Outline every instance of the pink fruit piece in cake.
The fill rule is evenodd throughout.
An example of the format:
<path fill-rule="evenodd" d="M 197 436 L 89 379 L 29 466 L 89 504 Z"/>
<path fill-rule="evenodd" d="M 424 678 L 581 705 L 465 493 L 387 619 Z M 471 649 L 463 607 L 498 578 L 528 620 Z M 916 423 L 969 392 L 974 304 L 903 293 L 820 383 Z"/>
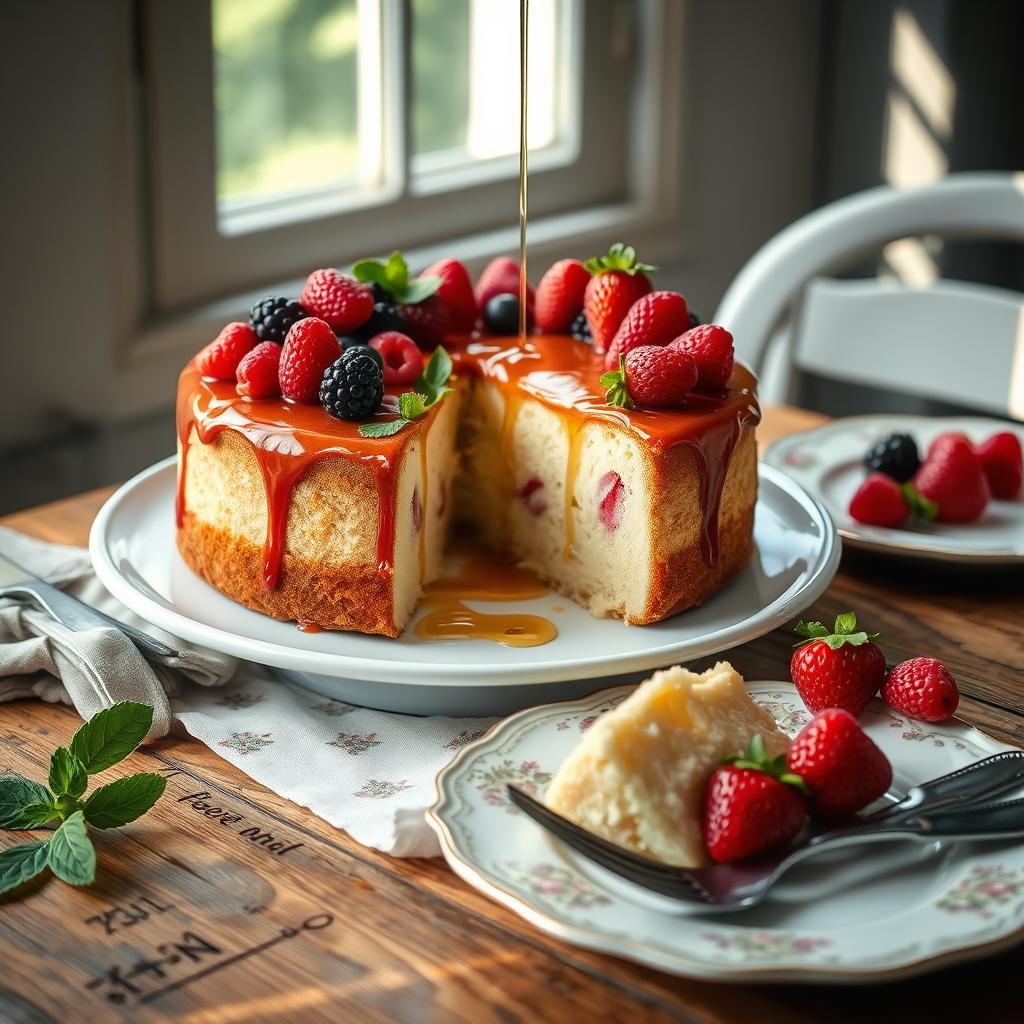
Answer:
<path fill-rule="evenodd" d="M 988 483 L 980 461 L 966 436 L 959 433 L 945 433 L 935 438 L 929 448 L 924 461 L 914 477 L 913 486 L 918 493 L 936 504 L 938 508 L 936 519 L 940 522 L 955 523 L 971 522 L 979 518 L 986 508 L 990 495 Z"/>
<path fill-rule="evenodd" d="M 681 294 L 669 291 L 655 291 L 638 298 L 633 304 L 618 328 L 605 355 L 605 368 L 612 371 L 618 364 L 618 357 L 640 346 L 665 346 L 686 331 L 689 323 L 689 315 L 686 300 Z"/>
<path fill-rule="evenodd" d="M 424 364 L 422 353 L 414 341 L 405 334 L 395 331 L 386 331 L 376 335 L 370 340 L 369 345 L 381 356 L 383 364 L 383 378 L 385 386 L 400 386 L 413 385 L 423 370 Z"/>
<path fill-rule="evenodd" d="M 698 374 L 698 386 L 702 388 L 720 389 L 726 386 L 734 368 L 734 344 L 732 334 L 722 327 L 712 324 L 704 324 L 690 329 L 671 342 L 671 347 L 679 349 L 691 355 L 697 364 Z"/>
<path fill-rule="evenodd" d="M 848 510 L 851 517 L 860 523 L 885 527 L 902 527 L 910 516 L 910 508 L 901 487 L 894 479 L 880 472 L 872 472 L 867 475 L 854 494 L 849 504 Z"/>
<path fill-rule="evenodd" d="M 625 379 L 629 395 L 635 404 L 642 407 L 656 408 L 680 406 L 697 383 L 697 369 L 693 358 L 686 353 L 662 346 L 651 345 L 632 349 L 625 357 Z"/>
<path fill-rule="evenodd" d="M 297 402 L 314 403 L 318 401 L 320 386 L 326 370 L 340 357 L 340 346 L 332 328 L 324 321 L 316 317 L 308 317 L 295 323 L 289 331 L 283 346 L 279 367 L 279 380 L 282 396 Z"/>
<path fill-rule="evenodd" d="M 367 284 L 361 283 L 333 268 L 314 270 L 307 279 L 300 298 L 301 305 L 305 311 L 329 324 L 336 332 L 344 334 L 354 330 L 367 321 L 373 312 L 374 304 L 373 291 Z"/>
<path fill-rule="evenodd" d="M 236 372 L 237 385 L 236 390 L 242 396 L 259 399 L 278 397 L 280 393 L 279 378 L 279 368 L 282 346 L 272 341 L 266 341 L 258 344 L 245 355 L 239 363 Z"/>
<path fill-rule="evenodd" d="M 994 434 L 976 446 L 975 451 L 980 461 L 993 497 L 1005 500 L 1015 499 L 1020 493 L 1024 474 L 1024 460 L 1021 443 L 1017 435 L 1008 431 L 1002 431 Z"/>
<path fill-rule="evenodd" d="M 614 533 L 621 525 L 625 493 L 625 488 L 620 476 L 614 470 L 604 473 L 598 484 L 597 494 L 598 504 L 598 519 L 610 533 Z"/>
<path fill-rule="evenodd" d="M 519 498 L 530 512 L 535 516 L 541 516 L 547 509 L 547 504 L 540 492 L 544 489 L 544 482 L 538 477 L 532 475 L 519 489 L 517 493 Z"/>
<path fill-rule="evenodd" d="M 222 381 L 235 381 L 237 367 L 242 359 L 257 343 L 258 339 L 255 332 L 247 323 L 233 322 L 226 325 L 215 339 L 204 348 L 197 356 L 197 365 L 203 376 Z"/>

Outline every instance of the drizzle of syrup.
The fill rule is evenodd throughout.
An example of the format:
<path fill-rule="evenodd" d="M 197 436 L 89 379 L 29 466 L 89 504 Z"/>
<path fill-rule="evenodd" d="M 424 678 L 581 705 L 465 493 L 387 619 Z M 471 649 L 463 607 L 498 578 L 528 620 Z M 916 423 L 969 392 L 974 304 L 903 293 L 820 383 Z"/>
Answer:
<path fill-rule="evenodd" d="M 304 620 L 299 620 L 296 624 L 296 628 L 303 633 L 312 634 L 323 632 L 323 628 L 319 625 L 313 622 Z"/>
<path fill-rule="evenodd" d="M 428 640 L 482 639 L 512 647 L 531 647 L 548 643 L 557 636 L 557 629 L 553 623 L 540 616 L 516 613 L 492 614 L 475 611 L 453 597 L 439 607 L 427 606 L 431 608 L 414 626 L 416 636 Z"/>

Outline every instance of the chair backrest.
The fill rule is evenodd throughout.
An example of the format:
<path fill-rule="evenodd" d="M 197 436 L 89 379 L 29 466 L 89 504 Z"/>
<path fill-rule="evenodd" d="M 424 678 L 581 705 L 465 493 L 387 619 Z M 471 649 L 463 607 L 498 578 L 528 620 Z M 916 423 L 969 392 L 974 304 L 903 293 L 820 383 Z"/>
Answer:
<path fill-rule="evenodd" d="M 963 173 L 919 189 L 902 190 L 884 186 L 834 202 L 800 219 L 765 244 L 740 271 L 720 303 L 714 319 L 733 332 L 740 357 L 760 371 L 769 338 L 787 311 L 795 307 L 812 279 L 851 263 L 891 241 L 915 235 L 935 235 L 945 238 L 992 238 L 1024 241 L 1024 173 Z M 997 392 L 1002 410 L 1024 419 L 1024 320 L 1014 328 L 1014 354 L 1003 365 L 1012 382 Z M 900 312 L 904 319 L 913 303 L 921 302 L 913 313 L 935 326 L 937 318 L 922 312 L 925 301 L 939 300 L 946 311 L 952 308 L 953 293 L 944 285 L 904 298 Z M 804 325 L 800 339 L 787 350 L 813 356 L 816 343 Z M 830 376 L 855 379 L 848 364 L 835 365 Z M 894 346 L 910 343 L 892 337 L 884 369 L 896 358 Z M 833 322 L 821 306 L 826 296 L 822 291 L 817 315 Z M 985 341 L 976 332 L 972 344 L 977 347 Z M 926 394 L 938 396 L 931 387 Z M 1001 398 L 1009 392 L 1005 406 Z"/>

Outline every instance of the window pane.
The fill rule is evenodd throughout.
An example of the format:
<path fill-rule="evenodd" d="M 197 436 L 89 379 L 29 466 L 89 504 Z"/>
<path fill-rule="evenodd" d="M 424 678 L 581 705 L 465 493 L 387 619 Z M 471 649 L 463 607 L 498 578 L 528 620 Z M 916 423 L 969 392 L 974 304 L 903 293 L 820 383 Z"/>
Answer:
<path fill-rule="evenodd" d="M 360 29 L 356 0 L 212 0 L 217 150 L 217 196 L 219 204 L 264 199 L 279 194 L 326 187 L 356 179 L 359 169 L 357 47 Z"/>
<path fill-rule="evenodd" d="M 519 0 L 412 0 L 412 80 L 413 102 L 412 144 L 414 156 L 450 156 L 452 163 L 519 153 Z M 557 69 L 564 42 L 559 33 L 561 0 L 531 0 L 529 11 L 529 141 L 531 150 L 547 147 L 558 139 L 561 80 Z"/>

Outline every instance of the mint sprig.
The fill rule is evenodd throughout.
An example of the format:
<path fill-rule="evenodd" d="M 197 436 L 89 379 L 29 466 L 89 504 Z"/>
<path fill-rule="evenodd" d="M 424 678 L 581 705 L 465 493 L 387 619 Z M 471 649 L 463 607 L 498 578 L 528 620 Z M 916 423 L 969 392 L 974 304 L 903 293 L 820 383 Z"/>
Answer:
<path fill-rule="evenodd" d="M 378 422 L 362 424 L 358 429 L 359 435 L 370 438 L 379 438 L 395 435 L 411 422 L 421 417 L 432 407 L 454 390 L 448 386 L 453 366 L 451 358 L 443 346 L 439 346 L 431 356 L 414 385 L 414 391 L 399 395 L 399 419 L 383 423 Z"/>
<path fill-rule="evenodd" d="M 138 773 L 97 788 L 83 801 L 89 776 L 101 772 L 124 759 L 141 744 L 152 724 L 153 707 L 124 700 L 100 712 L 78 729 L 67 746 L 57 747 L 51 758 L 47 787 L 16 774 L 0 776 L 0 828 L 23 830 L 41 828 L 56 820 L 58 825 L 50 837 L 12 847 L 0 853 L 0 894 L 8 892 L 39 874 L 48 867 L 60 879 L 72 885 L 91 884 L 95 879 L 96 856 L 86 825 L 102 829 L 124 826 L 149 810 L 164 792 L 167 780 L 153 773 Z"/>
<path fill-rule="evenodd" d="M 628 390 L 624 357 L 620 354 L 618 370 L 608 371 L 600 376 L 600 386 L 606 389 L 606 399 L 609 405 L 630 409 L 634 409 L 635 405 Z"/>
<path fill-rule="evenodd" d="M 867 632 L 857 629 L 857 620 L 854 612 L 838 614 L 831 631 L 823 623 L 816 621 L 807 622 L 799 621 L 793 631 L 802 638 L 794 647 L 800 647 L 817 640 L 824 640 L 834 651 L 845 645 L 860 646 L 869 642 L 881 643 L 882 639 L 879 633 Z"/>
<path fill-rule="evenodd" d="M 394 302 L 404 304 L 415 304 L 423 301 L 437 291 L 441 283 L 440 277 L 435 276 L 415 278 L 410 279 L 408 264 L 400 251 L 396 250 L 384 261 L 373 259 L 365 259 L 358 261 L 353 265 L 352 274 L 358 281 L 369 284 L 376 284 L 385 290 Z"/>

